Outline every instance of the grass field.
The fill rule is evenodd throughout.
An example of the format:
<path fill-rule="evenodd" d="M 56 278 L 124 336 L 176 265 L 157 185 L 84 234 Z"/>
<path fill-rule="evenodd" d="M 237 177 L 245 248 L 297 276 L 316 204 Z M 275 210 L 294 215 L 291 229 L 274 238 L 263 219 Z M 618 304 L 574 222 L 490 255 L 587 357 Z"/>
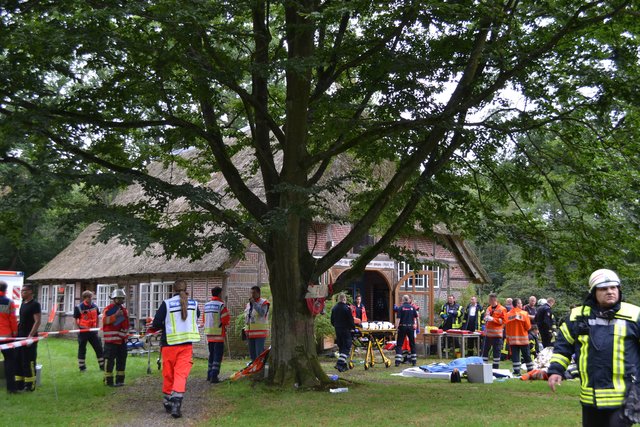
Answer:
<path fill-rule="evenodd" d="M 147 375 L 147 357 L 129 357 L 127 364 L 127 386 L 116 389 L 103 387 L 93 352 L 90 348 L 86 359 L 90 370 L 83 374 L 78 373 L 76 357 L 77 344 L 72 340 L 49 339 L 39 344 L 37 362 L 43 365 L 41 386 L 33 393 L 9 395 L 0 390 L 1 425 L 10 420 L 10 425 L 159 425 L 157 419 L 176 425 L 261 426 L 500 426 L 567 426 L 580 425 L 579 387 L 577 382 L 564 382 L 556 394 L 549 392 L 546 382 L 511 380 L 486 385 L 467 383 L 453 384 L 444 381 L 397 377 L 389 374 L 400 372 L 402 368 L 385 368 L 381 363 L 366 371 L 356 362 L 356 368 L 340 376 L 352 382 L 347 393 L 333 394 L 328 392 L 276 390 L 250 380 L 210 385 L 201 380 L 206 376 L 206 361 L 196 358 L 190 379 L 190 393 L 199 395 L 197 402 L 185 402 L 185 417 L 178 420 L 167 418 L 160 406 L 160 375 L 155 366 L 156 353 L 152 360 L 153 374 Z M 221 377 L 226 377 L 247 363 L 242 360 L 224 360 Z M 332 358 L 323 362 L 328 373 L 334 373 Z M 418 363 L 432 362 L 421 358 Z"/>

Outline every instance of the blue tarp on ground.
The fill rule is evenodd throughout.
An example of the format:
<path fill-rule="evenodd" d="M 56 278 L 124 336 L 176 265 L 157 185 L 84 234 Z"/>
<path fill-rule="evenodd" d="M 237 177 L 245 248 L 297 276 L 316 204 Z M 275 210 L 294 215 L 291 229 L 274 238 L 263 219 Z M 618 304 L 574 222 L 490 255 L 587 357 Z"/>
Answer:
<path fill-rule="evenodd" d="M 454 369 L 457 369 L 461 372 L 466 370 L 468 364 L 482 364 L 483 362 L 482 357 L 472 356 L 474 357 L 459 358 L 454 360 L 447 364 L 443 363 L 434 363 L 420 366 L 420 370 L 421 369 L 428 372 L 453 372 Z"/>

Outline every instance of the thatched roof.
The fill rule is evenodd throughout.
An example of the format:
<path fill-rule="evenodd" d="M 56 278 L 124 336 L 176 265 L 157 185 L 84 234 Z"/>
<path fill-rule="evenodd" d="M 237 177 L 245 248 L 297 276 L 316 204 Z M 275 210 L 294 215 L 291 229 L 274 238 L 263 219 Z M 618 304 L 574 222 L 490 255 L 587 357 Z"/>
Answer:
<path fill-rule="evenodd" d="M 223 249 L 219 248 L 208 254 L 203 259 L 196 261 L 176 258 L 166 259 L 158 246 L 144 254 L 139 256 L 135 256 L 133 247 L 122 244 L 115 237 L 107 243 L 94 243 L 94 238 L 100 230 L 101 225 L 94 223 L 87 227 L 75 240 L 44 267 L 27 279 L 34 281 L 46 281 L 63 280 L 67 281 L 84 280 L 98 280 L 102 278 L 107 278 L 134 275 L 176 273 L 211 272 L 222 269 L 229 258 L 228 253 Z"/>

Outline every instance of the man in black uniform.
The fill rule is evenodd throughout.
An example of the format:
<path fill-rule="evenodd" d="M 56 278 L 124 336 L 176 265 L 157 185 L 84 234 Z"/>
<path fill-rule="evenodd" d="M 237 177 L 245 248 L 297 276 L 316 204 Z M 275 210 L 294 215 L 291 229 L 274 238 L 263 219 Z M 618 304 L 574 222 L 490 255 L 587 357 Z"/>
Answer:
<path fill-rule="evenodd" d="M 556 328 L 555 319 L 552 312 L 552 308 L 555 303 L 555 298 L 549 298 L 548 300 L 540 299 L 540 306 L 537 311 L 535 318 L 535 322 L 539 329 L 542 341 L 542 344 L 544 348 L 552 346 L 553 337 L 553 333 Z"/>
<path fill-rule="evenodd" d="M 36 337 L 37 335 L 41 320 L 41 306 L 34 298 L 33 286 L 29 284 L 22 285 L 22 302 L 19 312 L 18 337 Z M 28 391 L 35 391 L 37 347 L 37 342 L 30 345 L 19 348 L 18 357 L 19 359 L 16 371 L 16 385 L 18 389 L 23 388 Z"/>
<path fill-rule="evenodd" d="M 414 306 L 411 305 L 410 298 L 407 294 L 402 297 L 402 304 L 396 311 L 399 322 L 396 344 L 396 351 L 395 366 L 399 366 L 402 362 L 402 344 L 405 340 L 408 337 L 411 355 L 410 358 L 413 366 L 416 366 L 417 357 L 415 344 L 414 325 L 414 320 L 419 316 Z"/>
<path fill-rule="evenodd" d="M 346 294 L 340 293 L 338 296 L 338 302 L 333 308 L 331 314 L 331 322 L 335 329 L 336 333 L 336 341 L 339 351 L 339 357 L 335 367 L 339 372 L 343 372 L 349 369 L 347 362 L 351 349 L 352 343 L 352 339 L 351 332 L 355 327 L 354 321 L 350 307 L 347 303 L 347 299 Z"/>

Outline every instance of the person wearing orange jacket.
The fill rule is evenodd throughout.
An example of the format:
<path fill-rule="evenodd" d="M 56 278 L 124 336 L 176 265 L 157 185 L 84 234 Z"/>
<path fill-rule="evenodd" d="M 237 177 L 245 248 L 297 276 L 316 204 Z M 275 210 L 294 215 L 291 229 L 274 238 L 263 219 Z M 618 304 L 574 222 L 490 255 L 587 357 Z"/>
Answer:
<path fill-rule="evenodd" d="M 224 342 L 226 333 L 226 329 L 230 322 L 230 317 L 229 312 L 220 296 L 222 292 L 222 287 L 216 286 L 211 291 L 212 299 L 204 305 L 204 329 L 207 339 L 209 352 L 207 380 L 212 383 L 217 383 L 220 381 L 218 377 L 224 352 Z"/>
<path fill-rule="evenodd" d="M 531 322 L 528 314 L 523 308 L 522 301 L 518 298 L 514 298 L 512 303 L 514 307 L 506 314 L 506 336 L 511 350 L 513 367 L 513 372 L 515 376 L 520 376 L 520 356 L 522 355 L 528 372 L 533 371 L 533 362 L 531 358 L 529 347 L 529 331 L 531 327 Z"/>
<path fill-rule="evenodd" d="M 503 330 L 507 311 L 503 306 L 499 304 L 496 293 L 489 294 L 489 303 L 485 313 L 485 336 L 482 353 L 483 363 L 488 363 L 488 358 L 489 350 L 492 349 L 493 363 L 492 365 L 493 369 L 499 369 L 499 364 L 500 360 L 503 336 Z"/>
<path fill-rule="evenodd" d="M 83 301 L 75 307 L 73 316 L 78 327 L 80 330 L 97 328 L 100 311 L 96 304 L 92 302 L 93 294 L 91 291 L 87 290 L 82 293 Z M 104 361 L 102 344 L 97 331 L 90 331 L 82 332 L 78 333 L 78 359 L 79 369 L 82 373 L 86 371 L 86 353 L 87 343 L 90 343 L 96 355 L 100 370 L 104 371 Z"/>
<path fill-rule="evenodd" d="M 104 356 L 106 361 L 104 382 L 107 386 L 116 387 L 124 386 L 125 374 L 127 355 L 127 344 L 130 325 L 128 312 L 124 305 L 126 295 L 124 289 L 115 289 L 112 293 L 111 297 L 113 303 L 105 307 L 103 315 L 103 324 Z M 113 371 L 115 366 L 116 371 L 115 384 Z"/>
<path fill-rule="evenodd" d="M 171 298 L 163 301 L 155 315 L 149 332 L 162 331 L 162 348 L 161 352 L 163 363 L 163 383 L 162 387 L 164 408 L 172 417 L 177 418 L 181 417 L 181 407 L 189 373 L 193 364 L 193 342 L 200 342 L 200 335 L 197 328 L 197 320 L 200 314 L 196 301 L 188 297 L 186 280 L 178 279 L 173 285 L 172 290 L 174 294 Z"/>
<path fill-rule="evenodd" d="M 368 320 L 365 307 L 362 303 L 362 297 L 358 294 L 355 299 L 355 304 L 351 305 L 352 317 L 353 315 L 355 325 L 360 325 L 364 322 L 367 322 Z"/>
<path fill-rule="evenodd" d="M 5 296 L 8 286 L 6 282 L 0 282 L 0 337 L 5 338 L 12 338 L 17 336 L 18 328 L 17 318 L 15 312 L 17 308 L 12 300 Z M 1 350 L 4 358 L 4 367 L 7 392 L 11 394 L 19 392 L 15 378 L 16 365 L 17 361 L 16 349 Z M 10 342 L 2 340 L 0 344 L 6 344 Z"/>

